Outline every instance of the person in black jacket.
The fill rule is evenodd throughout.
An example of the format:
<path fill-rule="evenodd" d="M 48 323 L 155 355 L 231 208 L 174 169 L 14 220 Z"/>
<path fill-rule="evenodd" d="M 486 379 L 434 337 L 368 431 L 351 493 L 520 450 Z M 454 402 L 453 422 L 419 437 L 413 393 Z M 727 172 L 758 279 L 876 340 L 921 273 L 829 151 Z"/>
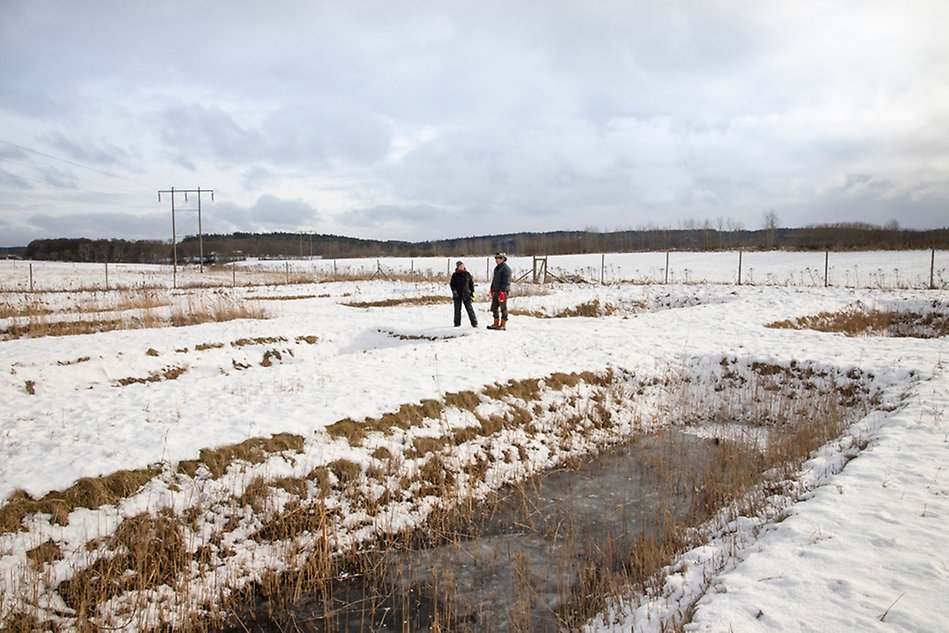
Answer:
<path fill-rule="evenodd" d="M 461 306 L 464 305 L 472 327 L 478 327 L 477 318 L 472 303 L 474 298 L 475 288 L 472 276 L 466 269 L 463 261 L 457 261 L 455 270 L 451 277 L 450 284 L 452 292 L 454 307 L 454 326 L 458 328 L 461 324 Z"/>
<path fill-rule="evenodd" d="M 507 257 L 505 253 L 499 251 L 495 256 L 496 265 L 493 275 L 490 289 L 491 303 L 491 310 L 495 323 L 486 327 L 493 330 L 505 330 L 508 318 L 507 296 L 510 291 L 512 272 L 507 263 Z"/>

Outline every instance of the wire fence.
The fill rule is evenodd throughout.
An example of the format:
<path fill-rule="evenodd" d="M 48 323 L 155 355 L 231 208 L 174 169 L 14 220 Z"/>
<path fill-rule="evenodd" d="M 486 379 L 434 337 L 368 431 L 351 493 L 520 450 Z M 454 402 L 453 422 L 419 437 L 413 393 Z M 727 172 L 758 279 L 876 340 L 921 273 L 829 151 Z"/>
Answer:
<path fill-rule="evenodd" d="M 511 256 L 508 261 L 516 280 L 523 283 L 670 284 L 725 284 L 758 286 L 836 287 L 891 289 L 944 289 L 949 287 L 949 250 L 915 250 L 911 251 L 851 251 L 839 252 L 749 251 L 612 253 L 545 256 Z M 187 266 L 124 264 L 98 264 L 11 260 L 0 260 L 0 292 L 23 292 L 207 287 L 302 284 L 351 279 L 446 280 L 461 259 L 478 282 L 488 282 L 493 274 L 494 256 L 484 257 L 436 257 L 416 258 L 245 260 L 209 267 Z"/>

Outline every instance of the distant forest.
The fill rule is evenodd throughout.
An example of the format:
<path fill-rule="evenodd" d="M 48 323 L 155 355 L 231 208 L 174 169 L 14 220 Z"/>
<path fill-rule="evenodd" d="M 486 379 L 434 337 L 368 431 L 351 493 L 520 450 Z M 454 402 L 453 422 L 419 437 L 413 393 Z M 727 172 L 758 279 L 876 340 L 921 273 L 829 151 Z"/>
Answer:
<path fill-rule="evenodd" d="M 539 233 L 518 233 L 417 242 L 368 240 L 341 236 L 309 233 L 241 233 L 204 235 L 200 247 L 197 235 L 185 238 L 177 244 L 177 262 L 197 261 L 202 250 L 206 261 L 226 262 L 248 257 L 267 258 L 298 258 L 319 257 L 324 259 L 374 257 L 483 256 L 500 250 L 514 256 L 617 252 L 748 250 L 770 250 L 775 249 L 829 251 L 856 250 L 949 249 L 949 228 L 919 231 L 859 223 L 848 223 L 795 228 L 766 228 L 758 230 L 722 230 L 707 226 L 681 229 L 643 229 L 612 232 L 582 231 L 562 231 Z M 170 242 L 147 240 L 57 238 L 35 240 L 23 249 L 5 249 L 8 254 L 28 259 L 86 262 L 166 263 L 172 260 L 173 250 Z"/>

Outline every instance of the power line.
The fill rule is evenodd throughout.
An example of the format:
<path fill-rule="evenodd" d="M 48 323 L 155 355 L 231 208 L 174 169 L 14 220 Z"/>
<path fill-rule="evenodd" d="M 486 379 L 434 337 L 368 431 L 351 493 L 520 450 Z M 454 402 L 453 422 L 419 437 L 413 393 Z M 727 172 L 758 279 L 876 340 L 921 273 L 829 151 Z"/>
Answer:
<path fill-rule="evenodd" d="M 113 189 L 128 195 L 141 196 L 142 192 L 136 192 L 106 184 L 88 180 L 77 177 L 71 174 L 65 176 L 33 164 L 25 163 L 6 158 L 0 157 L 0 162 L 4 162 L 35 170 L 53 177 L 58 178 L 70 179 L 75 181 Z M 47 186 L 59 186 L 65 188 L 65 186 L 47 181 L 43 181 L 16 173 L 7 172 L 12 176 Z"/>
<path fill-rule="evenodd" d="M 80 168 L 89 170 L 139 186 L 144 187 L 150 187 L 150 185 L 146 185 L 114 174 L 110 172 L 81 164 L 71 160 L 59 157 L 34 149 L 2 139 L 0 139 L 0 142 L 15 148 L 51 159 L 66 163 Z"/>

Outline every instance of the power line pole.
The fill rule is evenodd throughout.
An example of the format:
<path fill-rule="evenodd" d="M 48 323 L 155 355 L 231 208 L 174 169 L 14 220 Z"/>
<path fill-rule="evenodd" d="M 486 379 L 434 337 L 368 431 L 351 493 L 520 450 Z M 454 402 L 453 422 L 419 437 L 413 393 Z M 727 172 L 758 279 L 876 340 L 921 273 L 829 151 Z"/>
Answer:
<path fill-rule="evenodd" d="M 162 194 L 170 194 L 171 202 L 172 226 L 173 262 L 173 287 L 176 287 L 177 267 L 177 245 L 175 197 L 176 194 L 183 194 L 185 201 L 188 201 L 188 193 L 197 194 L 197 209 L 198 225 L 199 247 L 199 272 L 203 273 L 203 236 L 201 211 L 202 193 L 210 193 L 212 202 L 214 199 L 214 190 L 197 188 L 198 189 L 177 189 L 173 187 L 169 190 L 159 190 L 157 195 L 160 203 Z"/>

